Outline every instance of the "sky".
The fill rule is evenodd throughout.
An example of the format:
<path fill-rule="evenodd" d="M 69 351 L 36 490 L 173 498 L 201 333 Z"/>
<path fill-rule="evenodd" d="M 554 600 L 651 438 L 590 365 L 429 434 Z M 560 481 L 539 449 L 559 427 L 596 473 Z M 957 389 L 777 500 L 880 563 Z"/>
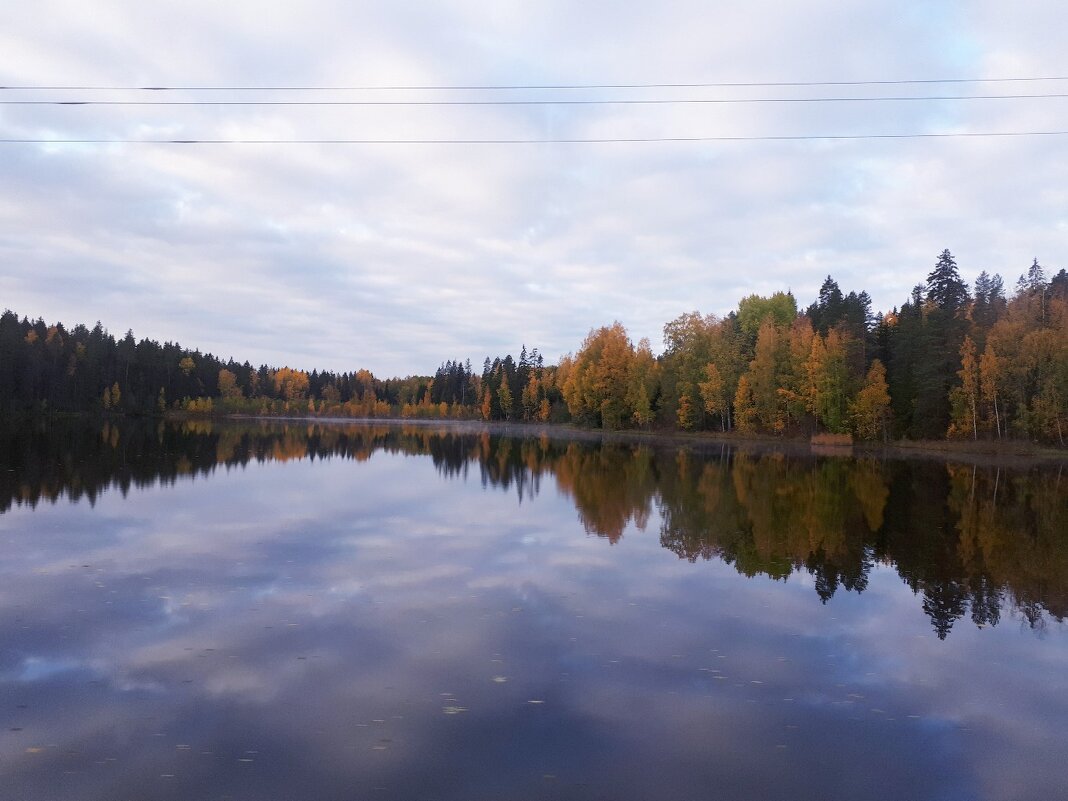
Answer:
<path fill-rule="evenodd" d="M 766 140 L 759 137 L 1068 131 L 1068 98 L 780 102 L 819 97 L 1068 94 L 1068 80 L 862 85 L 526 89 L 380 88 L 893 81 L 1065 77 L 1068 6 L 1054 0 L 931 2 L 812 0 L 808 2 L 441 2 L 154 2 L 46 0 L 6 5 L 0 30 L 0 84 L 4 87 L 116 87 L 111 89 L 0 88 L 0 139 L 37 141 L 0 143 L 0 307 L 70 325 L 83 322 L 258 364 L 347 371 L 365 368 L 382 377 L 432 373 L 447 358 L 473 361 L 535 347 L 551 362 L 580 346 L 589 329 L 617 321 L 661 351 L 663 324 L 690 310 L 725 315 L 745 296 L 789 289 L 807 306 L 828 274 L 845 290 L 868 291 L 878 312 L 901 304 L 948 247 L 969 283 L 983 270 L 1002 274 L 1010 288 L 1036 257 L 1049 274 L 1068 265 L 1068 136 Z M 310 101 L 644 100 L 745 102 L 494 105 L 306 105 Z M 166 105 L 33 105 L 26 100 L 167 101 Z M 544 142 L 565 139 L 666 139 L 741 136 L 742 141 Z M 158 139 L 285 140 L 274 144 L 150 144 Z M 322 139 L 447 140 L 430 144 L 321 144 Z M 175 105 L 204 101 L 295 101 L 304 105 Z M 165 92 L 131 91 L 144 86 L 211 88 Z M 311 91 L 252 87 L 379 87 Z M 523 144 L 455 144 L 471 140 L 526 140 Z M 42 144 L 74 139 L 106 140 L 95 144 Z"/>

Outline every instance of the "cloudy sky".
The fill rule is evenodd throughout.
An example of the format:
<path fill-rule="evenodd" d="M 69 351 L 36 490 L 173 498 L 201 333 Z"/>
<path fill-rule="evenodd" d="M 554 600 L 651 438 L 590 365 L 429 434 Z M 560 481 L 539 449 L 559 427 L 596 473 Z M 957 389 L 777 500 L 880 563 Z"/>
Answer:
<path fill-rule="evenodd" d="M 659 351 L 663 323 L 690 309 L 725 314 L 745 295 L 789 288 L 806 305 L 828 273 L 848 289 L 867 289 L 878 311 L 899 304 L 949 247 L 968 281 L 985 269 L 1013 281 L 1036 258 L 1053 271 L 1068 265 L 1068 136 L 767 141 L 761 137 L 1067 131 L 1068 98 L 766 102 L 792 98 L 1068 94 L 1068 80 L 931 84 L 554 89 L 365 89 L 238 91 L 252 87 L 451 87 L 888 81 L 1068 77 L 1063 44 L 1068 8 L 1055 0 L 947 2 L 849 1 L 715 3 L 493 2 L 152 2 L 47 0 L 7 5 L 0 31 L 0 84 L 6 87 L 94 86 L 117 89 L 0 89 L 0 139 L 108 141 L 103 144 L 0 143 L 0 306 L 50 321 L 87 322 L 258 363 L 347 370 L 367 367 L 382 376 L 432 372 L 446 358 L 482 358 L 537 346 L 550 360 L 577 348 L 590 328 L 619 320 Z M 483 144 L 310 144 L 305 140 L 585 140 L 742 137 L 743 141 Z M 746 100 L 739 103 L 428 105 L 351 105 L 353 101 L 642 100 Z M 39 105 L 26 100 L 167 101 L 164 105 Z M 275 144 L 145 144 L 158 139 L 284 140 Z M 295 101 L 303 105 L 175 105 L 204 101 Z M 168 92 L 121 90 L 137 86 L 212 87 Z"/>

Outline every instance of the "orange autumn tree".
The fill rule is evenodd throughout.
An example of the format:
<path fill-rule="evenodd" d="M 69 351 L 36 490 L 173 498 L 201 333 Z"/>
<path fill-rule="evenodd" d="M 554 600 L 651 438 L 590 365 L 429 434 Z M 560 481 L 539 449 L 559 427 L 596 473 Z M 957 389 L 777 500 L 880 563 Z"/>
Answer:
<path fill-rule="evenodd" d="M 306 372 L 284 367 L 275 372 L 273 378 L 276 393 L 287 401 L 294 401 L 303 399 L 307 394 L 309 387 L 309 377 Z"/>
<path fill-rule="evenodd" d="M 579 422 L 611 429 L 618 429 L 632 420 L 634 410 L 628 401 L 631 374 L 635 361 L 635 349 L 622 324 L 617 321 L 611 325 L 591 331 L 576 355 L 564 388 L 564 397 L 573 418 Z"/>

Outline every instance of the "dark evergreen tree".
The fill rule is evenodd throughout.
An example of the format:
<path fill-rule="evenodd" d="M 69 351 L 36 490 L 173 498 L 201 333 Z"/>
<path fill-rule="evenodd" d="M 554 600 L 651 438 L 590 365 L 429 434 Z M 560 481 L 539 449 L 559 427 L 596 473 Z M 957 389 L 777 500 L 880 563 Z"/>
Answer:
<path fill-rule="evenodd" d="M 1049 286 L 1050 296 L 1063 299 L 1068 299 L 1068 272 L 1062 268 L 1051 280 Z"/>
<path fill-rule="evenodd" d="M 913 290 L 909 301 L 903 304 L 895 319 L 888 322 L 886 339 L 889 359 L 886 363 L 892 411 L 896 429 L 899 434 L 907 436 L 913 434 L 918 382 L 919 361 L 922 357 L 922 340 L 924 324 L 923 311 L 923 285 L 917 285 Z"/>
<path fill-rule="evenodd" d="M 919 358 L 916 364 L 916 382 L 915 411 L 911 429 L 914 436 L 939 439 L 945 435 L 950 416 L 949 389 L 957 380 L 957 373 L 961 367 L 960 348 L 967 331 L 968 322 L 966 317 L 970 301 L 967 285 L 960 278 L 954 258 L 948 250 L 944 250 L 927 280 Z"/>
<path fill-rule="evenodd" d="M 829 330 L 840 322 L 845 313 L 844 298 L 842 291 L 832 277 L 828 275 L 821 286 L 817 301 L 810 305 L 806 311 L 814 329 L 824 337 Z"/>
<path fill-rule="evenodd" d="M 1004 292 L 1003 280 L 1000 275 L 989 276 L 986 271 L 982 271 L 977 278 L 975 283 L 971 317 L 973 325 L 972 336 L 980 349 L 984 346 L 987 333 L 1000 318 L 1004 316 L 1007 305 L 1007 301 Z"/>
<path fill-rule="evenodd" d="M 1035 258 L 1026 275 L 1021 275 L 1017 282 L 1016 293 L 1017 300 L 1026 305 L 1030 317 L 1041 325 L 1046 325 L 1050 291 L 1050 284 L 1046 283 L 1044 270 Z"/>

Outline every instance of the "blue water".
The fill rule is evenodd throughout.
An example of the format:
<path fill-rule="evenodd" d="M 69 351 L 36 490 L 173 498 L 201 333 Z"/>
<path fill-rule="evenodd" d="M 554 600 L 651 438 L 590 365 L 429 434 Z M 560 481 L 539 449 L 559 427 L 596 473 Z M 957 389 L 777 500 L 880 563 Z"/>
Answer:
<path fill-rule="evenodd" d="M 1063 495 L 1051 476 L 1030 496 L 1026 472 L 947 467 L 938 463 L 878 463 L 830 468 L 811 458 L 692 452 L 442 433 L 341 430 L 366 446 L 323 448 L 319 435 L 291 425 L 284 447 L 269 446 L 270 427 L 243 432 L 262 457 L 246 459 L 217 429 L 183 434 L 156 452 L 130 434 L 125 462 L 109 450 L 74 454 L 67 466 L 33 467 L 9 454 L 9 501 L 0 517 L 0 799 L 73 799 L 1051 799 L 1068 797 L 1063 751 L 1068 735 L 1068 642 L 1060 605 L 1065 602 Z M 992 490 L 998 482 L 997 513 L 1021 519 L 1019 554 L 1000 530 L 967 540 L 967 512 Z M 973 592 L 947 627 L 931 603 L 969 582 L 984 581 L 997 598 L 995 620 L 972 620 Z M 829 500 L 778 518 L 797 528 L 769 551 L 764 515 L 772 506 L 826 491 Z M 938 510 L 941 529 L 916 530 L 918 489 L 940 481 L 955 498 Z M 691 512 L 704 523 L 685 532 L 705 553 L 681 559 L 665 526 Z M 860 584 L 820 594 L 827 560 Z M 808 566 L 796 550 L 805 537 L 818 538 L 822 552 Z M 793 493 L 784 475 L 825 476 Z M 767 474 L 769 496 L 751 495 Z M 115 486 L 132 469 L 141 479 Z"/>

